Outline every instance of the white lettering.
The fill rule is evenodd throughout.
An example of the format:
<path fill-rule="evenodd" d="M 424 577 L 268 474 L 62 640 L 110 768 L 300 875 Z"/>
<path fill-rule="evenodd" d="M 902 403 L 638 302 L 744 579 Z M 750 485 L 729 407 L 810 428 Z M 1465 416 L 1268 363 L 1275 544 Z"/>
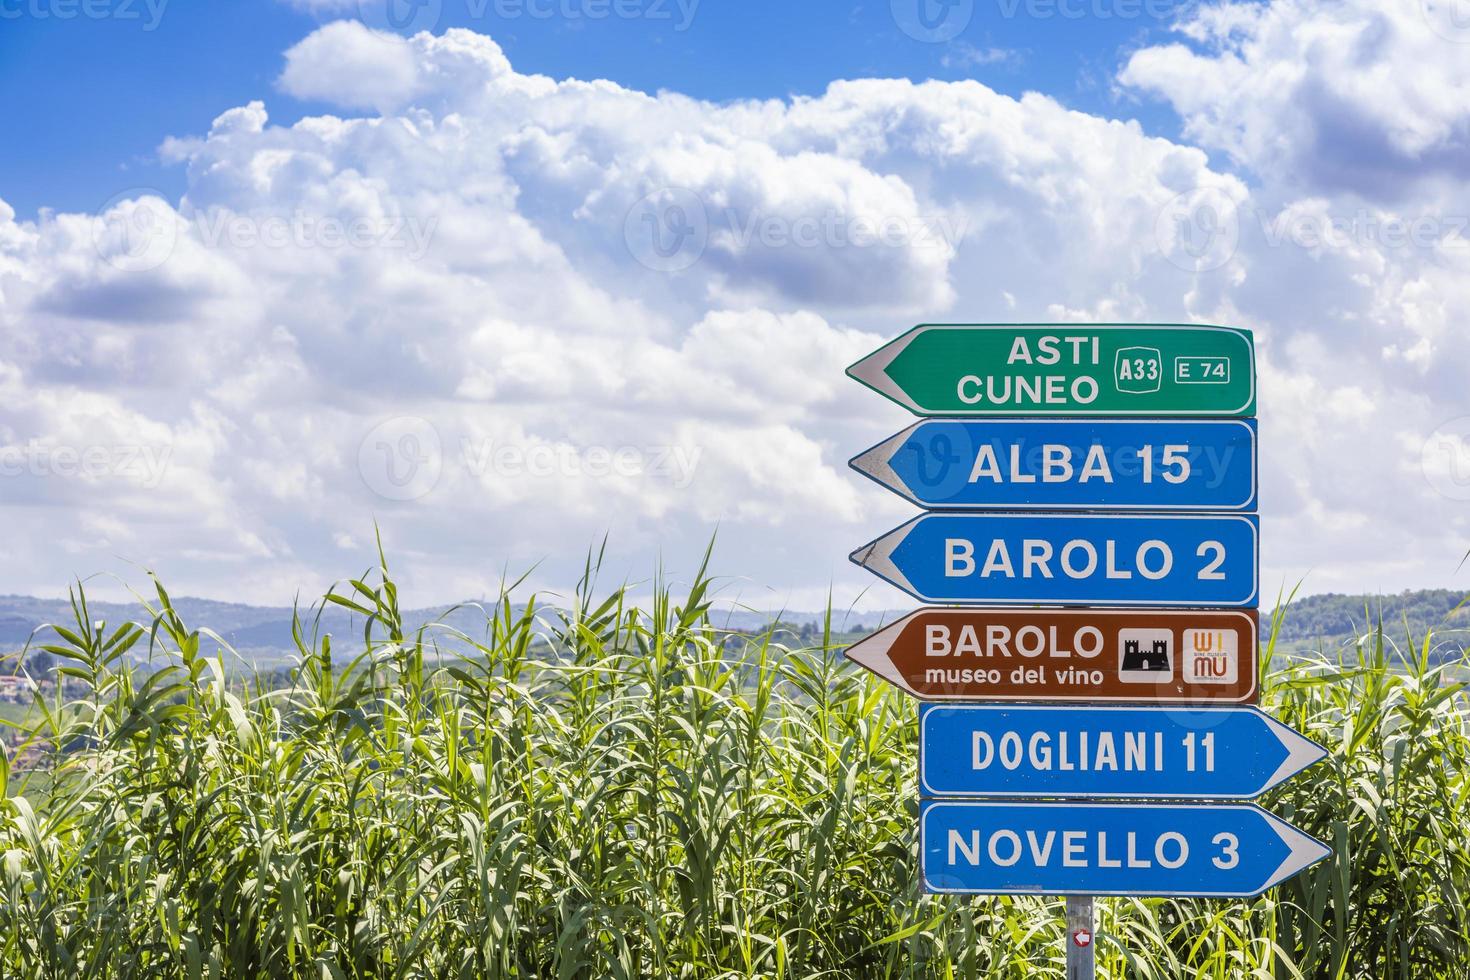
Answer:
<path fill-rule="evenodd" d="M 945 546 L 946 563 L 945 568 L 945 577 L 958 577 L 972 575 L 975 570 L 972 541 L 964 539 L 946 539 Z"/>

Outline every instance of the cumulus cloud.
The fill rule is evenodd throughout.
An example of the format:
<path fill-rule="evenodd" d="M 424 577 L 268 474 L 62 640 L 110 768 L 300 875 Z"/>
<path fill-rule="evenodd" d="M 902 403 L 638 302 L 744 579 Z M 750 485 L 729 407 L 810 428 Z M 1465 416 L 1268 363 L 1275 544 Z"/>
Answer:
<path fill-rule="evenodd" d="M 1184 121 L 1186 136 L 1276 180 L 1394 199 L 1422 180 L 1462 179 L 1470 162 L 1470 31 L 1453 3 L 1425 0 L 1278 0 L 1272 3 L 1224 3 L 1200 7 L 1177 27 L 1184 41 L 1145 47 L 1132 55 L 1120 75 L 1121 84 L 1168 100 Z"/>
<path fill-rule="evenodd" d="M 348 108 L 369 108 L 386 111 L 400 105 L 417 93 L 421 84 L 417 62 L 409 43 L 396 35 L 374 31 L 355 21 L 343 20 L 326 25 L 286 52 L 286 66 L 278 82 L 282 90 L 301 99 L 321 99 Z"/>
<path fill-rule="evenodd" d="M 844 377 L 842 367 L 914 322 L 941 320 L 1211 320 L 1256 328 L 1261 347 L 1267 583 L 1309 572 L 1318 588 L 1442 584 L 1453 572 L 1466 522 L 1454 494 L 1423 479 L 1420 446 L 1455 413 L 1467 347 L 1453 316 L 1466 297 L 1466 258 L 1443 223 L 1408 245 L 1383 232 L 1406 209 L 1213 168 L 1204 148 L 1147 135 L 1138 124 L 1074 112 L 1042 94 L 1008 98 L 977 82 L 837 81 L 819 96 L 724 103 L 517 72 L 491 38 L 463 30 L 393 38 L 341 21 L 323 26 L 288 51 L 278 87 L 340 112 L 273 125 L 266 98 L 222 111 L 207 133 L 167 140 L 162 152 L 188 174 L 182 198 L 123 188 L 94 214 L 49 214 L 25 223 L 0 203 L 0 321 L 9 342 L 0 365 L 0 461 L 24 469 L 9 485 L 27 510 L 5 543 L 2 589 L 53 592 L 69 573 L 113 567 L 114 554 L 154 566 L 192 591 L 276 602 L 325 585 L 376 517 L 418 594 L 446 600 L 493 588 L 503 568 L 537 564 L 537 584 L 566 585 L 585 547 L 608 531 L 630 574 L 696 554 L 718 526 L 723 567 L 774 588 L 767 604 L 816 605 L 833 583 L 845 600 L 871 584 L 844 560 L 849 549 L 908 516 L 911 508 L 845 473 L 845 460 L 909 420 Z M 1126 83 L 1171 92 L 1159 54 L 1130 62 Z M 1236 10 L 1231 37 L 1266 31 L 1265 15 Z M 1242 161 L 1267 160 L 1254 130 L 1232 136 Z M 99 463 L 83 475 L 55 459 L 92 447 Z M 1193 137 L 1214 150 L 1226 130 L 1191 121 Z M 1428 131 L 1389 137 L 1405 146 L 1446 143 Z M 865 605 L 903 604 L 890 590 L 873 587 Z M 153 452 L 126 465 L 109 455 L 121 447 Z M 1218 111 L 1179 104 L 1188 121 Z"/>

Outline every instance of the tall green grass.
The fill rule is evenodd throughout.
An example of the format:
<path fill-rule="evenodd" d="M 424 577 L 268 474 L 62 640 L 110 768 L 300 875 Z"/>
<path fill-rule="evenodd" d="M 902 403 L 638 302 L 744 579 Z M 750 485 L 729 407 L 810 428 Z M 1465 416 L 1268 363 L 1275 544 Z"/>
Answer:
<path fill-rule="evenodd" d="M 362 615 L 361 637 L 322 637 L 306 617 L 295 630 L 301 665 L 290 688 L 232 685 L 223 641 L 181 620 L 161 585 L 132 624 L 93 623 L 82 589 L 74 592 L 75 622 L 50 629 L 36 642 L 64 659 L 68 696 L 47 702 L 33 736 L 60 747 L 55 770 L 40 781 L 0 770 L 0 975 L 7 977 L 1059 977 L 1063 922 L 1059 900 L 922 897 L 915 882 L 915 704 L 833 655 L 830 626 L 820 648 L 794 649 L 779 635 L 735 636 L 712 625 L 705 573 L 678 597 L 661 583 L 645 608 L 633 608 L 622 589 L 599 594 L 590 568 L 575 598 L 558 608 L 501 600 L 476 634 L 405 626 L 387 564 L 326 598 Z M 1336 857 L 1255 901 L 1103 900 L 1096 950 L 1104 976 L 1461 978 L 1470 975 L 1468 741 L 1462 691 L 1432 659 L 1433 637 L 1395 646 L 1379 628 L 1345 658 L 1265 667 L 1265 707 L 1331 748 L 1331 757 L 1264 801 L 1276 812 L 1333 844 Z"/>

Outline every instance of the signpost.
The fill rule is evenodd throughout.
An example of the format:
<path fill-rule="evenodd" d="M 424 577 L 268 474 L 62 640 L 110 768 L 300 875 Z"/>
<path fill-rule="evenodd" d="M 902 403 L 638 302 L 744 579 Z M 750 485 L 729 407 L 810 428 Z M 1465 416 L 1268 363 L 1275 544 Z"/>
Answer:
<path fill-rule="evenodd" d="M 928 513 L 853 552 L 850 559 L 923 601 L 989 604 L 1187 605 L 1250 606 L 1257 605 L 1258 523 L 1253 515 L 1011 514 Z"/>
<path fill-rule="evenodd" d="M 1147 707 L 1084 706 L 932 705 L 920 707 L 920 794 L 937 797 L 1124 797 L 1138 799 L 1252 799 L 1325 757 L 1326 750 L 1252 707 L 1159 710 Z"/>
<path fill-rule="evenodd" d="M 1196 805 L 978 802 L 927 799 L 920 807 L 920 852 L 922 881 L 929 891 L 994 894 L 1113 895 L 1180 897 L 1252 897 L 1330 855 L 1327 846 L 1253 805 Z"/>
<path fill-rule="evenodd" d="M 1325 749 L 1248 705 L 1257 699 L 1259 523 L 1255 364 L 1250 332 L 1211 325 L 966 324 L 918 326 L 848 368 L 849 375 L 920 416 L 956 416 L 920 421 L 852 459 L 851 467 L 929 511 L 851 553 L 851 560 L 921 600 L 970 606 L 920 609 L 849 648 L 846 656 L 926 703 L 920 707 L 920 843 L 922 883 L 929 891 L 965 894 L 1067 895 L 1067 977 L 1090 978 L 1094 971 L 1093 895 L 1252 897 L 1329 855 L 1324 844 L 1250 804 L 1083 802 L 1077 800 L 1233 800 L 1253 798 L 1323 758 Z"/>
<path fill-rule="evenodd" d="M 1255 610 L 934 608 L 918 610 L 850 647 L 845 656 L 916 697 L 934 701 L 1135 702 L 1162 704 L 1223 704 L 1256 701 L 1258 617 Z"/>
<path fill-rule="evenodd" d="M 1200 325 L 975 324 L 918 326 L 848 368 L 849 375 L 918 415 L 1052 416 L 1191 416 L 1246 417 L 1255 414 L 1254 348 L 1249 332 L 1224 327 Z"/>
<path fill-rule="evenodd" d="M 1255 507 L 1257 487 L 1256 423 L 1253 419 L 1209 420 L 937 419 L 921 421 L 851 460 L 851 467 L 917 504 L 929 508 L 1016 510 L 1090 508 L 1117 510 L 1250 511 Z"/>

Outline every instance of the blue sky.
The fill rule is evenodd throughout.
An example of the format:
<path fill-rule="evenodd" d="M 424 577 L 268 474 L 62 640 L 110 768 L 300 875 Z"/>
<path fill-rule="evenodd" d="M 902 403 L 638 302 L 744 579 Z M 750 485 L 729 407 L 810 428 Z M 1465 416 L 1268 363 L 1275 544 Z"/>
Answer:
<path fill-rule="evenodd" d="M 494 37 L 520 71 L 586 79 L 607 78 L 643 91 L 670 89 L 711 100 L 819 95 L 832 80 L 857 77 L 974 78 L 1007 95 L 1040 90 L 1081 111 L 1138 120 L 1150 131 L 1172 136 L 1178 131 L 1175 115 L 1153 99 L 1119 98 L 1110 79 L 1128 53 L 1164 33 L 1183 3 L 1172 0 L 1136 0 L 1140 16 L 1083 16 L 1100 0 L 956 0 L 953 9 L 929 0 L 937 24 L 964 24 L 948 41 L 922 41 L 905 33 L 887 0 L 847 6 L 838 3 L 704 0 L 628 0 L 642 17 L 547 16 L 552 10 L 597 11 L 596 0 L 484 0 L 443 0 L 435 30 L 461 25 Z M 0 155 L 0 187 L 11 206 L 27 217 L 41 207 L 87 211 L 100 205 L 95 189 L 124 181 L 178 193 L 185 187 L 181 169 L 160 163 L 155 152 L 163 136 L 200 132 L 226 106 L 265 97 L 274 120 L 285 123 L 328 107 L 272 89 L 285 49 L 331 15 L 263 0 L 150 0 L 93 0 L 101 17 L 76 15 L 60 0 L 0 0 L 0 85 L 25 97 L 9 99 L 0 118 L 11 144 L 28 150 Z"/>
<path fill-rule="evenodd" d="M 1375 591 L 1470 585 L 1470 345 L 1461 315 L 1470 298 L 1470 22 L 1460 0 L 1223 0 L 1176 10 L 1145 0 L 896 0 L 861 6 L 700 2 L 684 31 L 680 6 L 661 0 L 557 0 L 554 16 L 532 16 L 528 0 L 447 0 L 402 31 L 381 31 L 384 0 L 169 1 L 155 24 L 144 0 L 0 0 L 0 133 L 0 498 L 9 531 L 0 544 L 0 591 L 55 596 L 78 574 L 116 592 L 151 567 L 178 593 L 282 604 L 366 567 L 376 522 L 417 605 L 493 593 L 505 569 L 555 590 L 574 582 L 587 546 L 608 536 L 611 579 L 693 568 L 713 534 L 730 594 L 756 607 L 905 606 L 909 601 L 846 560 L 852 549 L 912 517 L 913 507 L 848 470 L 846 460 L 912 420 L 844 376 L 843 368 L 917 322 L 1205 322 L 1252 329 L 1258 348 L 1263 590 Z"/>

